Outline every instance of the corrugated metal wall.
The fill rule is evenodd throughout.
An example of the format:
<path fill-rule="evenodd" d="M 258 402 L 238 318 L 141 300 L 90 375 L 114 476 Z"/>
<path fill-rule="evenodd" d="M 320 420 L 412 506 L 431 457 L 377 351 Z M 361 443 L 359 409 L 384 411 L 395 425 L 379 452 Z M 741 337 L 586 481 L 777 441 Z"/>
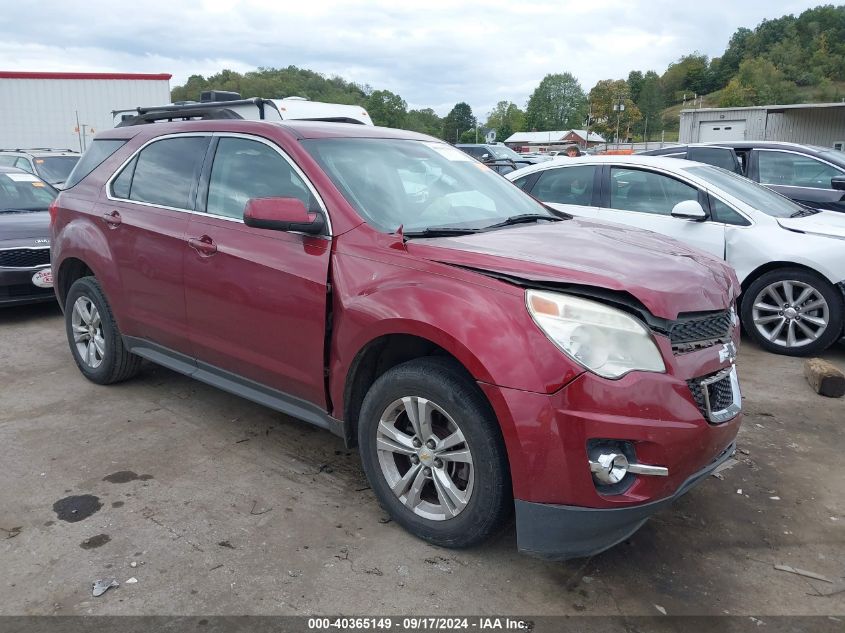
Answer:
<path fill-rule="evenodd" d="M 0 118 L 0 148 L 17 148 L 46 147 L 80 149 L 79 137 L 75 131 L 77 110 L 80 123 L 85 124 L 97 132 L 114 127 L 111 111 L 146 105 L 158 105 L 170 102 L 169 82 L 165 80 L 107 79 L 40 79 L 0 78 L 0 103 L 2 107 Z"/>
<path fill-rule="evenodd" d="M 834 142 L 845 141 L 845 108 L 818 108 L 805 110 L 787 110 L 781 113 L 769 113 L 766 134 L 766 140 L 771 140 L 791 142 L 831 147 Z"/>
<path fill-rule="evenodd" d="M 845 107 L 828 107 L 824 108 L 789 109 L 779 113 L 769 112 L 767 121 L 766 111 L 762 108 L 748 108 L 683 111 L 680 116 L 679 139 L 681 143 L 699 142 L 699 134 L 701 123 L 717 123 L 721 121 L 746 121 L 746 140 L 765 140 L 791 142 L 832 147 L 834 142 L 845 141 Z"/>

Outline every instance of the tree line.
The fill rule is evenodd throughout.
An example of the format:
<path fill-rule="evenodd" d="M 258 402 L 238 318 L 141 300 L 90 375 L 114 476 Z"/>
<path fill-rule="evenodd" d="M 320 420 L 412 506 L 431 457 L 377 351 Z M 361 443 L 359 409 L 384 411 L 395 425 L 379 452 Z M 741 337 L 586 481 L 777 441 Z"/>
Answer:
<path fill-rule="evenodd" d="M 712 59 L 695 51 L 670 64 L 664 72 L 632 70 L 625 79 L 602 79 L 586 93 L 572 72 L 546 74 L 522 108 L 510 100 L 500 100 L 482 122 L 465 102 L 457 103 L 444 118 L 430 108 L 410 109 L 400 95 L 292 66 L 284 68 L 262 68 L 242 74 L 227 69 L 208 77 L 193 74 L 184 85 L 173 88 L 172 100 L 198 100 L 203 89 L 234 90 L 246 97 L 259 96 L 268 97 L 303 96 L 313 100 L 364 106 L 375 124 L 413 130 L 456 142 L 475 142 L 478 130 L 493 129 L 500 141 L 519 131 L 541 131 L 589 128 L 608 139 L 653 138 L 663 129 L 677 129 L 677 116 L 666 109 L 683 102 L 692 105 L 699 96 L 708 95 L 708 105 L 727 107 L 795 103 L 807 100 L 833 101 L 842 98 L 845 79 L 845 6 L 824 5 L 804 11 L 797 17 L 790 15 L 762 22 L 754 29 L 740 28 L 733 34 L 723 55 Z"/>

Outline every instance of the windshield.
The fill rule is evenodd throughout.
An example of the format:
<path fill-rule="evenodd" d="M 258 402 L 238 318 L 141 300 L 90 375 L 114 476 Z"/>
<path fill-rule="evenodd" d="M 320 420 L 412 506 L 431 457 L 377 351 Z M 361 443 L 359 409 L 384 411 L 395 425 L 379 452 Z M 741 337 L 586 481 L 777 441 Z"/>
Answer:
<path fill-rule="evenodd" d="M 66 181 L 73 168 L 79 160 L 79 156 L 56 156 L 52 157 L 43 157 L 35 158 L 34 161 L 38 175 L 48 182 L 53 183 L 62 183 Z"/>
<path fill-rule="evenodd" d="M 517 153 L 511 149 L 506 146 L 499 145 L 490 146 L 490 148 L 496 158 L 503 159 L 520 160 L 523 158 Z"/>
<path fill-rule="evenodd" d="M 694 166 L 686 169 L 691 173 L 715 185 L 730 195 L 759 211 L 773 217 L 788 218 L 802 213 L 804 208 L 791 200 L 773 191 L 746 178 L 723 169 L 711 166 Z"/>
<path fill-rule="evenodd" d="M 393 139 L 334 138 L 303 141 L 303 144 L 362 217 L 379 231 L 394 232 L 402 225 L 405 233 L 421 232 L 435 227 L 473 230 L 490 227 L 516 215 L 535 214 L 555 220 L 559 217 L 490 169 L 458 149 L 442 142 Z"/>
<path fill-rule="evenodd" d="M 845 166 L 845 152 L 840 150 L 830 149 L 822 149 L 819 153 L 822 158 L 832 162 L 838 166 Z"/>
<path fill-rule="evenodd" d="M 0 213 L 38 211 L 46 210 L 58 193 L 55 189 L 42 181 L 38 177 L 28 173 L 20 172 L 0 172 Z"/>

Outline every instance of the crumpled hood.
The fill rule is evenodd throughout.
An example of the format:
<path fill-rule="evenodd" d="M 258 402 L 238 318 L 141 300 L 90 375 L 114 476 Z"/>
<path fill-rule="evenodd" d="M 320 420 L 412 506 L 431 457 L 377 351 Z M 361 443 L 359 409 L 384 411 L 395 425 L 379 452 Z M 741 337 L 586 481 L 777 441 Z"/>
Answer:
<path fill-rule="evenodd" d="M 777 221 L 780 226 L 787 229 L 817 235 L 832 237 L 841 239 L 845 239 L 845 213 L 829 211 L 822 211 L 815 214 L 803 217 L 791 218 L 778 218 Z"/>
<path fill-rule="evenodd" d="M 35 212 L 0 212 L 0 247 L 25 246 L 35 245 L 35 239 L 49 239 L 49 215 L 47 211 L 39 211 Z"/>
<path fill-rule="evenodd" d="M 550 224 L 534 224 L 463 236 L 410 240 L 406 246 L 411 254 L 436 261 L 493 272 L 537 282 L 576 284 L 627 292 L 643 303 L 654 316 L 674 320 L 679 313 L 719 310 L 728 308 L 739 293 L 739 284 L 733 270 L 723 261 L 659 234 L 613 224 L 581 219 L 573 219 Z"/>

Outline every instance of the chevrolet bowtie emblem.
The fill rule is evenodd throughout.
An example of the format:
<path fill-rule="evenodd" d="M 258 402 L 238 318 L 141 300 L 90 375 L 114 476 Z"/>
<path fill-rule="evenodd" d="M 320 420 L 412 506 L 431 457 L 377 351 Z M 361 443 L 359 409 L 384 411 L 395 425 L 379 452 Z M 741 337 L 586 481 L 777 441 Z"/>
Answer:
<path fill-rule="evenodd" d="M 736 359 L 737 353 L 736 347 L 733 342 L 729 342 L 723 345 L 719 352 L 719 358 L 721 362 L 728 360 L 733 363 Z"/>

